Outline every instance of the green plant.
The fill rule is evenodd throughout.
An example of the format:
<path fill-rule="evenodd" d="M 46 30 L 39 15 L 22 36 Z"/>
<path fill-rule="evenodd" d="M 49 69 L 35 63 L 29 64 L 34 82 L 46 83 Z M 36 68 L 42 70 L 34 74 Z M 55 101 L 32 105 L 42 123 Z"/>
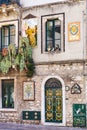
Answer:
<path fill-rule="evenodd" d="M 32 77 L 35 72 L 35 66 L 34 62 L 32 58 L 29 58 L 26 65 L 27 69 L 27 70 L 26 74 L 27 72 L 27 77 Z"/>
<path fill-rule="evenodd" d="M 4 72 L 4 74 L 9 72 L 10 68 L 17 70 L 19 68 L 20 71 L 23 71 L 24 69 L 28 70 L 26 72 L 28 77 L 32 77 L 35 71 L 34 72 L 35 68 L 34 61 L 33 62 L 32 55 L 32 49 L 30 45 L 29 46 L 29 42 L 28 38 L 24 37 L 21 37 L 20 42 L 19 48 L 18 50 L 18 54 L 16 48 L 14 44 L 11 44 L 9 45 L 7 51 L 8 49 L 8 52 L 6 56 L 2 56 L 0 53 L 0 69 L 3 74 Z"/>
<path fill-rule="evenodd" d="M 4 57 L 0 63 L 0 68 L 3 74 L 4 73 L 5 74 L 6 72 L 7 74 L 11 66 L 11 61 L 7 58 L 9 57 L 5 57 L 5 59 Z"/>

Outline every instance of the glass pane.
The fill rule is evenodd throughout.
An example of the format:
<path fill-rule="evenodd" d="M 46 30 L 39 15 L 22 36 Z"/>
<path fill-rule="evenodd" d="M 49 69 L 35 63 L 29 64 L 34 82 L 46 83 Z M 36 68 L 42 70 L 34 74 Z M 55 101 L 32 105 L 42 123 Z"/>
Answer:
<path fill-rule="evenodd" d="M 56 20 L 55 23 L 55 39 L 61 39 L 61 22 L 58 20 Z"/>
<path fill-rule="evenodd" d="M 47 40 L 52 40 L 53 38 L 53 22 L 51 21 L 52 22 L 47 22 Z"/>
<path fill-rule="evenodd" d="M 10 36 L 10 43 L 15 44 L 15 36 Z"/>
<path fill-rule="evenodd" d="M 61 21 L 58 19 L 55 20 L 55 25 L 61 25 Z"/>
<path fill-rule="evenodd" d="M 55 40 L 55 49 L 61 50 L 61 40 L 59 39 L 60 40 Z"/>
<path fill-rule="evenodd" d="M 53 47 L 52 41 L 47 41 L 47 51 L 51 51 Z"/>
<path fill-rule="evenodd" d="M 10 96 L 9 94 L 10 102 L 10 107 L 13 108 L 14 106 L 14 87 L 12 85 L 10 88 Z"/>
<path fill-rule="evenodd" d="M 6 108 L 8 107 L 8 88 L 7 87 L 3 87 L 3 107 Z"/>
<path fill-rule="evenodd" d="M 61 30 L 60 32 L 61 28 L 58 26 L 56 26 L 55 29 L 55 39 L 61 39 Z"/>
<path fill-rule="evenodd" d="M 3 108 L 14 108 L 14 80 L 2 80 L 2 102 L 3 104 L 2 103 Z"/>
<path fill-rule="evenodd" d="M 15 35 L 15 26 L 10 26 L 10 35 Z"/>
<path fill-rule="evenodd" d="M 9 34 L 9 32 L 8 27 L 2 27 L 2 36 L 8 36 Z"/>
<path fill-rule="evenodd" d="M 2 27 L 2 48 L 7 48 L 8 44 L 8 42 L 9 32 L 8 27 Z"/>
<path fill-rule="evenodd" d="M 7 48 L 8 46 L 8 37 L 2 37 L 2 48 Z"/>
<path fill-rule="evenodd" d="M 51 21 L 47 21 L 47 30 L 52 30 L 53 22 Z"/>

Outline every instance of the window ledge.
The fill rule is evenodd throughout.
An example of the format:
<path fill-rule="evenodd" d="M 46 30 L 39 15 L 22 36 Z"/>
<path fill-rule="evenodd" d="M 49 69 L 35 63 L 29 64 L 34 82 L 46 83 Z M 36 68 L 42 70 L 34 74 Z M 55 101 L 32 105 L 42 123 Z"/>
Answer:
<path fill-rule="evenodd" d="M 8 109 L 0 108 L 0 111 L 11 111 L 16 112 L 18 110 L 14 109 L 6 108 Z"/>
<path fill-rule="evenodd" d="M 63 51 L 46 51 L 48 52 L 44 52 L 44 54 L 59 54 Z"/>

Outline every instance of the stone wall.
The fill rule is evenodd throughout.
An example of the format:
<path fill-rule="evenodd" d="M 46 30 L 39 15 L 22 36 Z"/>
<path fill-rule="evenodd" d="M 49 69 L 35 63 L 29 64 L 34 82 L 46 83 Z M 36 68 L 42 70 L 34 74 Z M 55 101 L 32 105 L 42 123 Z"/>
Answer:
<path fill-rule="evenodd" d="M 3 110 L 5 111 L 0 111 L 0 122 L 17 122 L 18 124 L 19 120 L 19 116 L 17 111 L 11 111 Z"/>
<path fill-rule="evenodd" d="M 68 126 L 72 126 L 73 120 L 73 116 L 72 105 L 75 103 L 86 103 L 86 98 L 85 83 L 85 79 L 83 75 L 84 70 L 82 69 L 84 68 L 83 65 L 85 64 L 81 63 L 72 63 L 68 64 L 68 63 L 66 64 L 56 64 L 38 65 L 36 67 L 36 71 L 35 76 L 31 79 L 27 78 L 24 74 L 24 73 L 13 73 L 13 72 L 9 74 L 9 77 L 13 77 L 15 78 L 16 76 L 15 94 L 15 106 L 14 110 L 9 109 L 7 110 L 0 109 L 0 121 L 7 122 L 13 122 L 24 123 L 35 124 L 39 124 L 42 122 L 38 121 L 28 121 L 22 120 L 22 111 L 27 111 L 25 110 L 32 111 L 42 111 L 41 106 L 41 92 L 42 82 L 47 76 L 51 76 L 52 75 L 61 77 L 63 79 L 65 86 L 69 86 L 69 91 L 65 91 L 65 108 L 67 108 L 66 111 L 66 125 Z M 23 98 L 23 81 L 31 81 L 29 80 L 35 81 L 35 100 L 33 101 L 24 101 Z M 81 88 L 81 94 L 71 94 L 71 87 L 75 84 L 73 83 L 78 83 Z M 3 78 L 6 78 L 7 76 L 6 77 L 4 76 Z M 15 76 L 13 75 L 15 74 Z"/>

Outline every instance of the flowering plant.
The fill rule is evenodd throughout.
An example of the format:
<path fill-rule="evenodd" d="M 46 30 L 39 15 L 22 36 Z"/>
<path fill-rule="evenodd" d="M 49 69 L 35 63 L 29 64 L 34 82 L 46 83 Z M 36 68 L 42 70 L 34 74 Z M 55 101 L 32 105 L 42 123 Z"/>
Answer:
<path fill-rule="evenodd" d="M 24 37 L 21 37 L 20 40 L 20 44 L 18 50 L 16 48 L 14 44 L 10 44 L 6 50 L 6 54 L 4 50 L 4 53 L 0 54 L 0 71 L 5 74 L 8 73 L 11 68 L 16 70 L 17 71 L 19 69 L 21 71 L 25 70 L 23 69 L 27 70 L 26 73 L 28 73 L 28 71 L 32 73 L 31 74 L 27 74 L 27 76 L 32 77 L 34 72 L 35 66 L 34 68 L 34 63 L 33 61 L 31 65 L 32 53 L 32 49 L 30 45 L 29 46 L 29 42 L 28 38 Z M 30 65 L 33 66 L 33 69 L 30 69 L 32 68 L 28 66 Z"/>

